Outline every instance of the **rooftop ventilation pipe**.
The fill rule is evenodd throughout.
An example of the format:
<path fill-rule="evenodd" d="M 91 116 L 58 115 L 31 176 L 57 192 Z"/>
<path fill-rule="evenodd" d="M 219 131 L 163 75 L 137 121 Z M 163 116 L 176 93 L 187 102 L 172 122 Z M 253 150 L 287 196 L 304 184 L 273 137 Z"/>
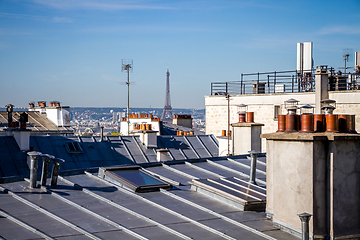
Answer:
<path fill-rule="evenodd" d="M 101 126 L 101 135 L 100 142 L 103 142 L 104 140 L 104 126 Z"/>
<path fill-rule="evenodd" d="M 308 213 L 304 213 L 306 212 L 299 214 L 298 215 L 301 221 L 302 231 L 302 240 L 309 240 L 309 222 L 312 215 Z"/>
<path fill-rule="evenodd" d="M 38 159 L 41 154 L 41 152 L 38 152 L 34 151 L 32 152 L 28 152 L 27 154 L 30 158 L 30 188 L 36 188 L 37 186 L 37 175 L 38 163 Z"/>
<path fill-rule="evenodd" d="M 334 114 L 333 113 L 333 112 L 336 108 L 336 100 L 326 99 L 321 101 L 321 110 L 324 112 L 325 116 L 325 122 L 326 128 L 325 126 L 326 132 L 338 132 L 338 116 Z"/>
<path fill-rule="evenodd" d="M 308 104 L 301 107 L 300 106 L 301 122 L 301 132 L 314 132 L 314 125 L 313 120 L 314 122 L 314 107 Z"/>
<path fill-rule="evenodd" d="M 22 112 L 24 113 L 20 114 L 19 123 L 20 121 L 20 128 L 22 129 L 26 129 L 26 124 L 28 121 L 28 114 L 26 112 Z"/>
<path fill-rule="evenodd" d="M 53 160 L 52 158 L 53 164 L 52 173 L 51 186 L 55 186 L 57 185 L 57 181 L 59 173 L 60 167 L 65 161 L 65 160 L 58 158 L 54 158 Z"/>
<path fill-rule="evenodd" d="M 9 127 L 13 127 L 13 123 L 12 114 L 14 105 L 10 104 L 8 104 L 5 106 L 7 110 L 6 110 L 8 114 L 8 125 Z"/>
<path fill-rule="evenodd" d="M 41 182 L 41 186 L 46 186 L 48 172 L 49 168 L 49 163 L 50 165 L 51 160 L 55 158 L 54 156 L 47 154 L 42 154 L 39 156 L 41 156 L 43 163 L 42 169 Z"/>
<path fill-rule="evenodd" d="M 285 125 L 286 123 L 286 128 L 285 132 L 293 132 L 298 131 L 298 128 L 299 118 L 296 114 L 296 112 L 298 108 L 298 100 L 292 98 L 285 101 L 284 100 L 286 110 L 288 111 L 286 116 Z"/>
<path fill-rule="evenodd" d="M 250 175 L 250 183 L 257 185 L 256 180 L 255 182 L 256 176 L 256 170 L 257 158 L 259 154 L 259 152 L 254 150 L 250 151 L 249 150 L 250 157 L 246 157 L 250 160 L 251 160 Z"/>
<path fill-rule="evenodd" d="M 237 112 L 239 116 L 239 123 L 242 123 L 246 122 L 245 119 L 245 118 L 247 111 L 247 107 L 249 107 L 245 104 L 241 104 L 237 106 L 238 110 L 238 112 Z"/>
<path fill-rule="evenodd" d="M 46 101 L 38 101 L 38 107 L 40 107 L 45 108 L 46 106 Z"/>

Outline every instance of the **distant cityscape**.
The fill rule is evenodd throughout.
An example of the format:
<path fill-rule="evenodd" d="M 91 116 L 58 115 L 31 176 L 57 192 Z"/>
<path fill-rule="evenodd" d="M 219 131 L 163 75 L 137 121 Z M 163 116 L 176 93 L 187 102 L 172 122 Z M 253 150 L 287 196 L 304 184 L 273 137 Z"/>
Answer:
<path fill-rule="evenodd" d="M 71 125 L 75 130 L 76 134 L 81 135 L 99 135 L 103 125 L 105 134 L 111 134 L 114 132 L 119 132 L 120 128 L 120 122 L 122 118 L 126 117 L 126 108 L 112 108 L 108 107 L 104 108 L 80 107 L 70 107 L 71 119 Z M 193 128 L 197 130 L 205 130 L 205 109 L 185 109 L 173 108 L 173 114 L 190 114 L 193 119 Z M 155 117 L 160 118 L 163 112 L 163 108 L 131 108 L 129 113 L 142 114 L 151 114 Z"/>

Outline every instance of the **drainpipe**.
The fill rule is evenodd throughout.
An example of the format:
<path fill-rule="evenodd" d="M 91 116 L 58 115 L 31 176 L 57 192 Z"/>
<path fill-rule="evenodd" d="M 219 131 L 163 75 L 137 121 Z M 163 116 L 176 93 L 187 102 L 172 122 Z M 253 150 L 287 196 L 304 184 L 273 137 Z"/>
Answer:
<path fill-rule="evenodd" d="M 302 231 L 302 240 L 309 240 L 309 222 L 312 215 L 308 213 L 304 213 L 306 212 L 299 214 L 298 215 L 301 221 Z"/>
<path fill-rule="evenodd" d="M 47 154 L 41 154 L 41 157 L 43 162 L 42 169 L 41 182 L 41 186 L 46 186 L 48 171 L 51 160 L 55 158 L 54 156 Z"/>
<path fill-rule="evenodd" d="M 36 188 L 37 186 L 37 175 L 38 163 L 38 159 L 41 154 L 41 152 L 37 152 L 33 151 L 34 152 L 28 152 L 27 154 L 30 158 L 30 188 Z"/>
<path fill-rule="evenodd" d="M 250 175 L 250 183 L 257 185 L 256 180 L 255 182 L 256 176 L 256 170 L 257 158 L 259 154 L 259 152 L 254 150 L 250 151 L 248 151 L 250 155 L 250 157 L 246 157 L 250 160 L 251 160 Z"/>
<path fill-rule="evenodd" d="M 51 182 L 51 186 L 55 186 L 57 185 L 57 181 L 59 173 L 60 167 L 65 161 L 65 160 L 59 158 L 56 158 L 52 159 L 53 163 L 52 176 Z"/>

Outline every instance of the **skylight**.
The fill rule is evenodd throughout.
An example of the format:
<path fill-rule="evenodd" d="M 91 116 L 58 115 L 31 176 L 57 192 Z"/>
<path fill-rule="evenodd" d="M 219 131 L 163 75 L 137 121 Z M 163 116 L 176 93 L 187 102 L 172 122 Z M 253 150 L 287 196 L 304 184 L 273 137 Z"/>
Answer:
<path fill-rule="evenodd" d="M 65 145 L 68 152 L 69 153 L 82 153 L 82 150 L 78 142 L 73 141 L 69 142 L 71 141 L 67 142 L 66 141 Z"/>
<path fill-rule="evenodd" d="M 133 191 L 138 192 L 159 191 L 160 188 L 167 189 L 171 189 L 172 187 L 171 185 L 161 180 L 160 179 L 145 172 L 138 166 L 123 166 L 119 167 L 101 167 L 99 170 L 99 176 L 115 184 L 132 190 Z"/>

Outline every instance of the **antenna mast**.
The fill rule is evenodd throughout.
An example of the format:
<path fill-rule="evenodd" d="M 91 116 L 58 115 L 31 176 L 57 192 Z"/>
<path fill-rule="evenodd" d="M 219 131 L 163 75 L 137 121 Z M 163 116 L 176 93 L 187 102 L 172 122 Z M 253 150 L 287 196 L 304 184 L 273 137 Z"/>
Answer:
<path fill-rule="evenodd" d="M 130 130 L 129 112 L 129 108 L 130 104 L 129 103 L 130 99 L 129 95 L 130 93 L 129 89 L 130 83 L 129 78 L 130 72 L 133 72 L 133 60 L 131 59 L 122 59 L 122 72 L 125 71 L 127 72 L 127 80 L 126 85 L 127 83 L 128 96 L 127 113 L 127 121 L 128 129 L 127 133 L 129 136 Z"/>
<path fill-rule="evenodd" d="M 345 62 L 344 66 L 345 64 L 344 69 L 344 73 L 346 76 L 346 68 L 347 70 L 346 64 L 348 60 L 349 62 L 349 55 L 350 57 L 349 51 L 347 48 L 347 53 L 346 53 L 341 57 L 344 57 L 344 64 Z"/>

